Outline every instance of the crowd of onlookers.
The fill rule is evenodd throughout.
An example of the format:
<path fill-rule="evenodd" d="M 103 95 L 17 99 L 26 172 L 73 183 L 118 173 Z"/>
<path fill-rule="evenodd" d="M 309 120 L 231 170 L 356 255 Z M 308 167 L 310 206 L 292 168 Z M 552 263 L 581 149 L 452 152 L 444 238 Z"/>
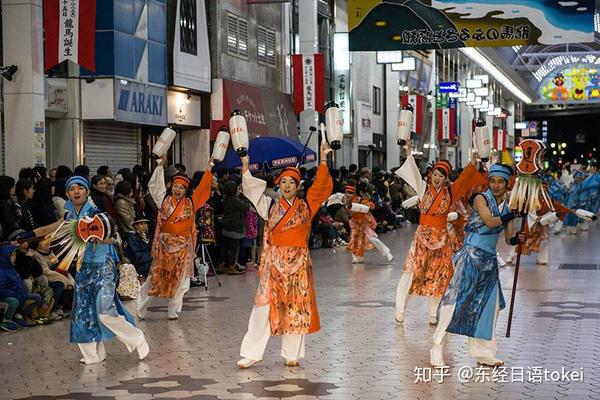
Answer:
<path fill-rule="evenodd" d="M 41 240 L 30 236 L 34 229 L 51 224 L 64 217 L 66 197 L 65 183 L 72 174 L 86 177 L 91 185 L 89 200 L 99 209 L 113 217 L 117 232 L 113 240 L 120 258 L 120 265 L 132 264 L 140 282 L 148 275 L 152 261 L 152 240 L 156 222 L 157 206 L 148 191 L 149 171 L 139 165 L 113 173 L 108 166 L 99 167 L 93 175 L 87 166 L 81 165 L 72 170 L 64 165 L 48 170 L 42 167 L 23 168 L 16 180 L 8 176 L 0 176 L 0 300 L 1 330 L 8 331 L 46 324 L 67 317 L 73 300 L 75 267 L 65 273 L 55 270 L 59 261 L 49 238 Z M 197 268 L 210 258 L 216 274 L 238 275 L 257 267 L 259 261 L 263 223 L 249 201 L 242 195 L 240 170 L 226 170 L 215 168 L 211 198 L 197 211 L 196 218 L 198 237 L 197 255 L 207 259 L 195 264 Z M 376 205 L 372 213 L 377 224 L 375 230 L 379 233 L 394 229 L 406 219 L 416 223 L 418 211 L 401 209 L 402 200 L 413 195 L 413 190 L 392 173 L 378 168 L 371 169 L 352 166 L 331 170 L 334 186 L 333 194 L 319 211 L 313 222 L 309 245 L 313 249 L 343 246 L 349 239 L 349 216 L 342 197 L 346 183 L 356 186 L 358 195 L 372 200 Z M 301 168 L 303 179 L 299 188 L 300 198 L 310 187 L 316 175 L 316 168 Z M 274 181 L 275 171 L 258 174 L 267 182 L 266 195 L 276 200 L 279 196 Z M 177 164 L 164 168 L 165 182 L 178 173 L 186 173 L 185 165 Z M 196 269 L 191 285 L 198 286 L 204 284 L 203 272 Z M 192 173 L 190 192 L 200 183 L 203 172 Z"/>

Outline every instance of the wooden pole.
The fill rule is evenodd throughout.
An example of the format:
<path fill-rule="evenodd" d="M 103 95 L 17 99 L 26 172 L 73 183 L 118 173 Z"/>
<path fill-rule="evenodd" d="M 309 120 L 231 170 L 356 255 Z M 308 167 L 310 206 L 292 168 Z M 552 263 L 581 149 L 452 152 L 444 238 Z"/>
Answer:
<path fill-rule="evenodd" d="M 514 307 L 517 285 L 519 269 L 521 256 L 523 243 L 522 242 L 518 244 L 517 253 L 513 283 L 511 296 L 511 300 L 509 312 L 507 328 L 506 335 L 507 338 L 510 338 L 510 334 L 511 330 L 512 322 Z M 527 214 L 522 215 L 522 220 L 520 232 L 524 231 L 527 218 Z"/>

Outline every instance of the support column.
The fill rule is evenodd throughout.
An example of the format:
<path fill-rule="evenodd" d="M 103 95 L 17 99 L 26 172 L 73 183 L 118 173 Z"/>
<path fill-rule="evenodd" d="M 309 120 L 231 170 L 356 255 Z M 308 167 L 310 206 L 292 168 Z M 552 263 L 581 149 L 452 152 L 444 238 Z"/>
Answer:
<path fill-rule="evenodd" d="M 317 0 L 302 0 L 297 2 L 299 3 L 299 16 L 298 20 L 299 32 L 299 52 L 302 54 L 313 54 L 318 52 L 318 34 L 317 11 Z M 301 143 L 305 143 L 310 134 L 309 126 L 314 126 L 318 128 L 318 113 L 312 110 L 307 110 L 300 113 L 300 139 Z M 318 147 L 318 131 L 311 138 L 307 146 L 319 154 Z M 307 163 L 307 168 L 316 164 L 314 163 Z"/>
<path fill-rule="evenodd" d="M 11 81 L 4 80 L 3 90 L 4 106 L 5 164 L 5 173 L 16 178 L 21 167 L 45 165 L 45 120 L 43 58 L 43 17 L 42 0 L 2 0 L 3 47 L 3 55 L 4 65 L 16 65 L 18 69 Z"/>
<path fill-rule="evenodd" d="M 393 71 L 391 69 L 391 65 L 385 65 L 386 71 L 386 78 L 384 84 L 386 89 L 385 91 L 386 133 L 386 151 L 387 155 L 386 160 L 386 168 L 389 172 L 391 168 L 400 166 L 400 147 L 397 143 L 397 138 L 396 133 L 400 106 L 399 83 L 399 72 Z"/>

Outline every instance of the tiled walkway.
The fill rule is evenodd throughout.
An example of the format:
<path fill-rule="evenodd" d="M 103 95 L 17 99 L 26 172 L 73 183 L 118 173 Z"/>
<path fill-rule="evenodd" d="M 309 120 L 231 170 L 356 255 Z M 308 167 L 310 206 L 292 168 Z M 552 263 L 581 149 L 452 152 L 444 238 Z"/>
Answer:
<path fill-rule="evenodd" d="M 257 283 L 256 272 L 237 277 L 222 277 L 223 288 L 218 288 L 212 277 L 208 293 L 202 288 L 192 289 L 186 298 L 182 319 L 168 322 L 164 305 L 158 302 L 140 326 L 146 333 L 151 349 L 149 357 L 142 362 L 127 354 L 123 345 L 116 341 L 107 343 L 108 359 L 102 364 L 86 366 L 80 364 L 77 346 L 68 344 L 69 322 L 61 322 L 16 333 L 0 333 L 0 399 L 148 399 L 152 398 L 231 399 L 276 398 L 311 399 L 509 399 L 600 399 L 600 269 L 559 269 L 561 264 L 600 264 L 600 227 L 597 223 L 591 231 L 574 236 L 561 235 L 551 237 L 550 266 L 535 266 L 535 257 L 525 257 L 522 267 L 511 339 L 504 338 L 508 310 L 501 311 L 498 325 L 499 357 L 506 361 L 506 368 L 494 372 L 477 369 L 474 360 L 468 357 L 465 337 L 453 336 L 446 347 L 446 362 L 453 366 L 447 371 L 428 371 L 428 352 L 433 329 L 427 324 L 425 299 L 411 299 L 403 327 L 394 323 L 394 296 L 401 269 L 413 232 L 410 226 L 382 236 L 396 257 L 390 266 L 376 252 L 369 252 L 363 265 L 350 265 L 350 255 L 340 250 L 323 249 L 313 252 L 322 331 L 307 338 L 307 356 L 298 368 L 285 367 L 279 355 L 280 338 L 272 338 L 263 362 L 247 370 L 238 370 L 235 365 L 251 309 Z M 514 268 L 507 267 L 500 270 L 505 297 L 509 300 Z M 583 382 L 567 382 L 562 371 L 583 373 Z"/>

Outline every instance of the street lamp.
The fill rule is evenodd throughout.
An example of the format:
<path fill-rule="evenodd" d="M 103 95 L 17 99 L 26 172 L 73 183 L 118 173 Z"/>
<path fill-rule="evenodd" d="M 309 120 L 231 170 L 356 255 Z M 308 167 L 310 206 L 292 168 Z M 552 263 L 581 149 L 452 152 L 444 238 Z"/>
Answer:
<path fill-rule="evenodd" d="M 566 148 L 567 144 L 563 142 L 562 144 L 562 148 Z"/>
<path fill-rule="evenodd" d="M 554 143 L 552 143 L 550 144 L 551 148 L 555 148 L 556 146 L 556 144 Z"/>

